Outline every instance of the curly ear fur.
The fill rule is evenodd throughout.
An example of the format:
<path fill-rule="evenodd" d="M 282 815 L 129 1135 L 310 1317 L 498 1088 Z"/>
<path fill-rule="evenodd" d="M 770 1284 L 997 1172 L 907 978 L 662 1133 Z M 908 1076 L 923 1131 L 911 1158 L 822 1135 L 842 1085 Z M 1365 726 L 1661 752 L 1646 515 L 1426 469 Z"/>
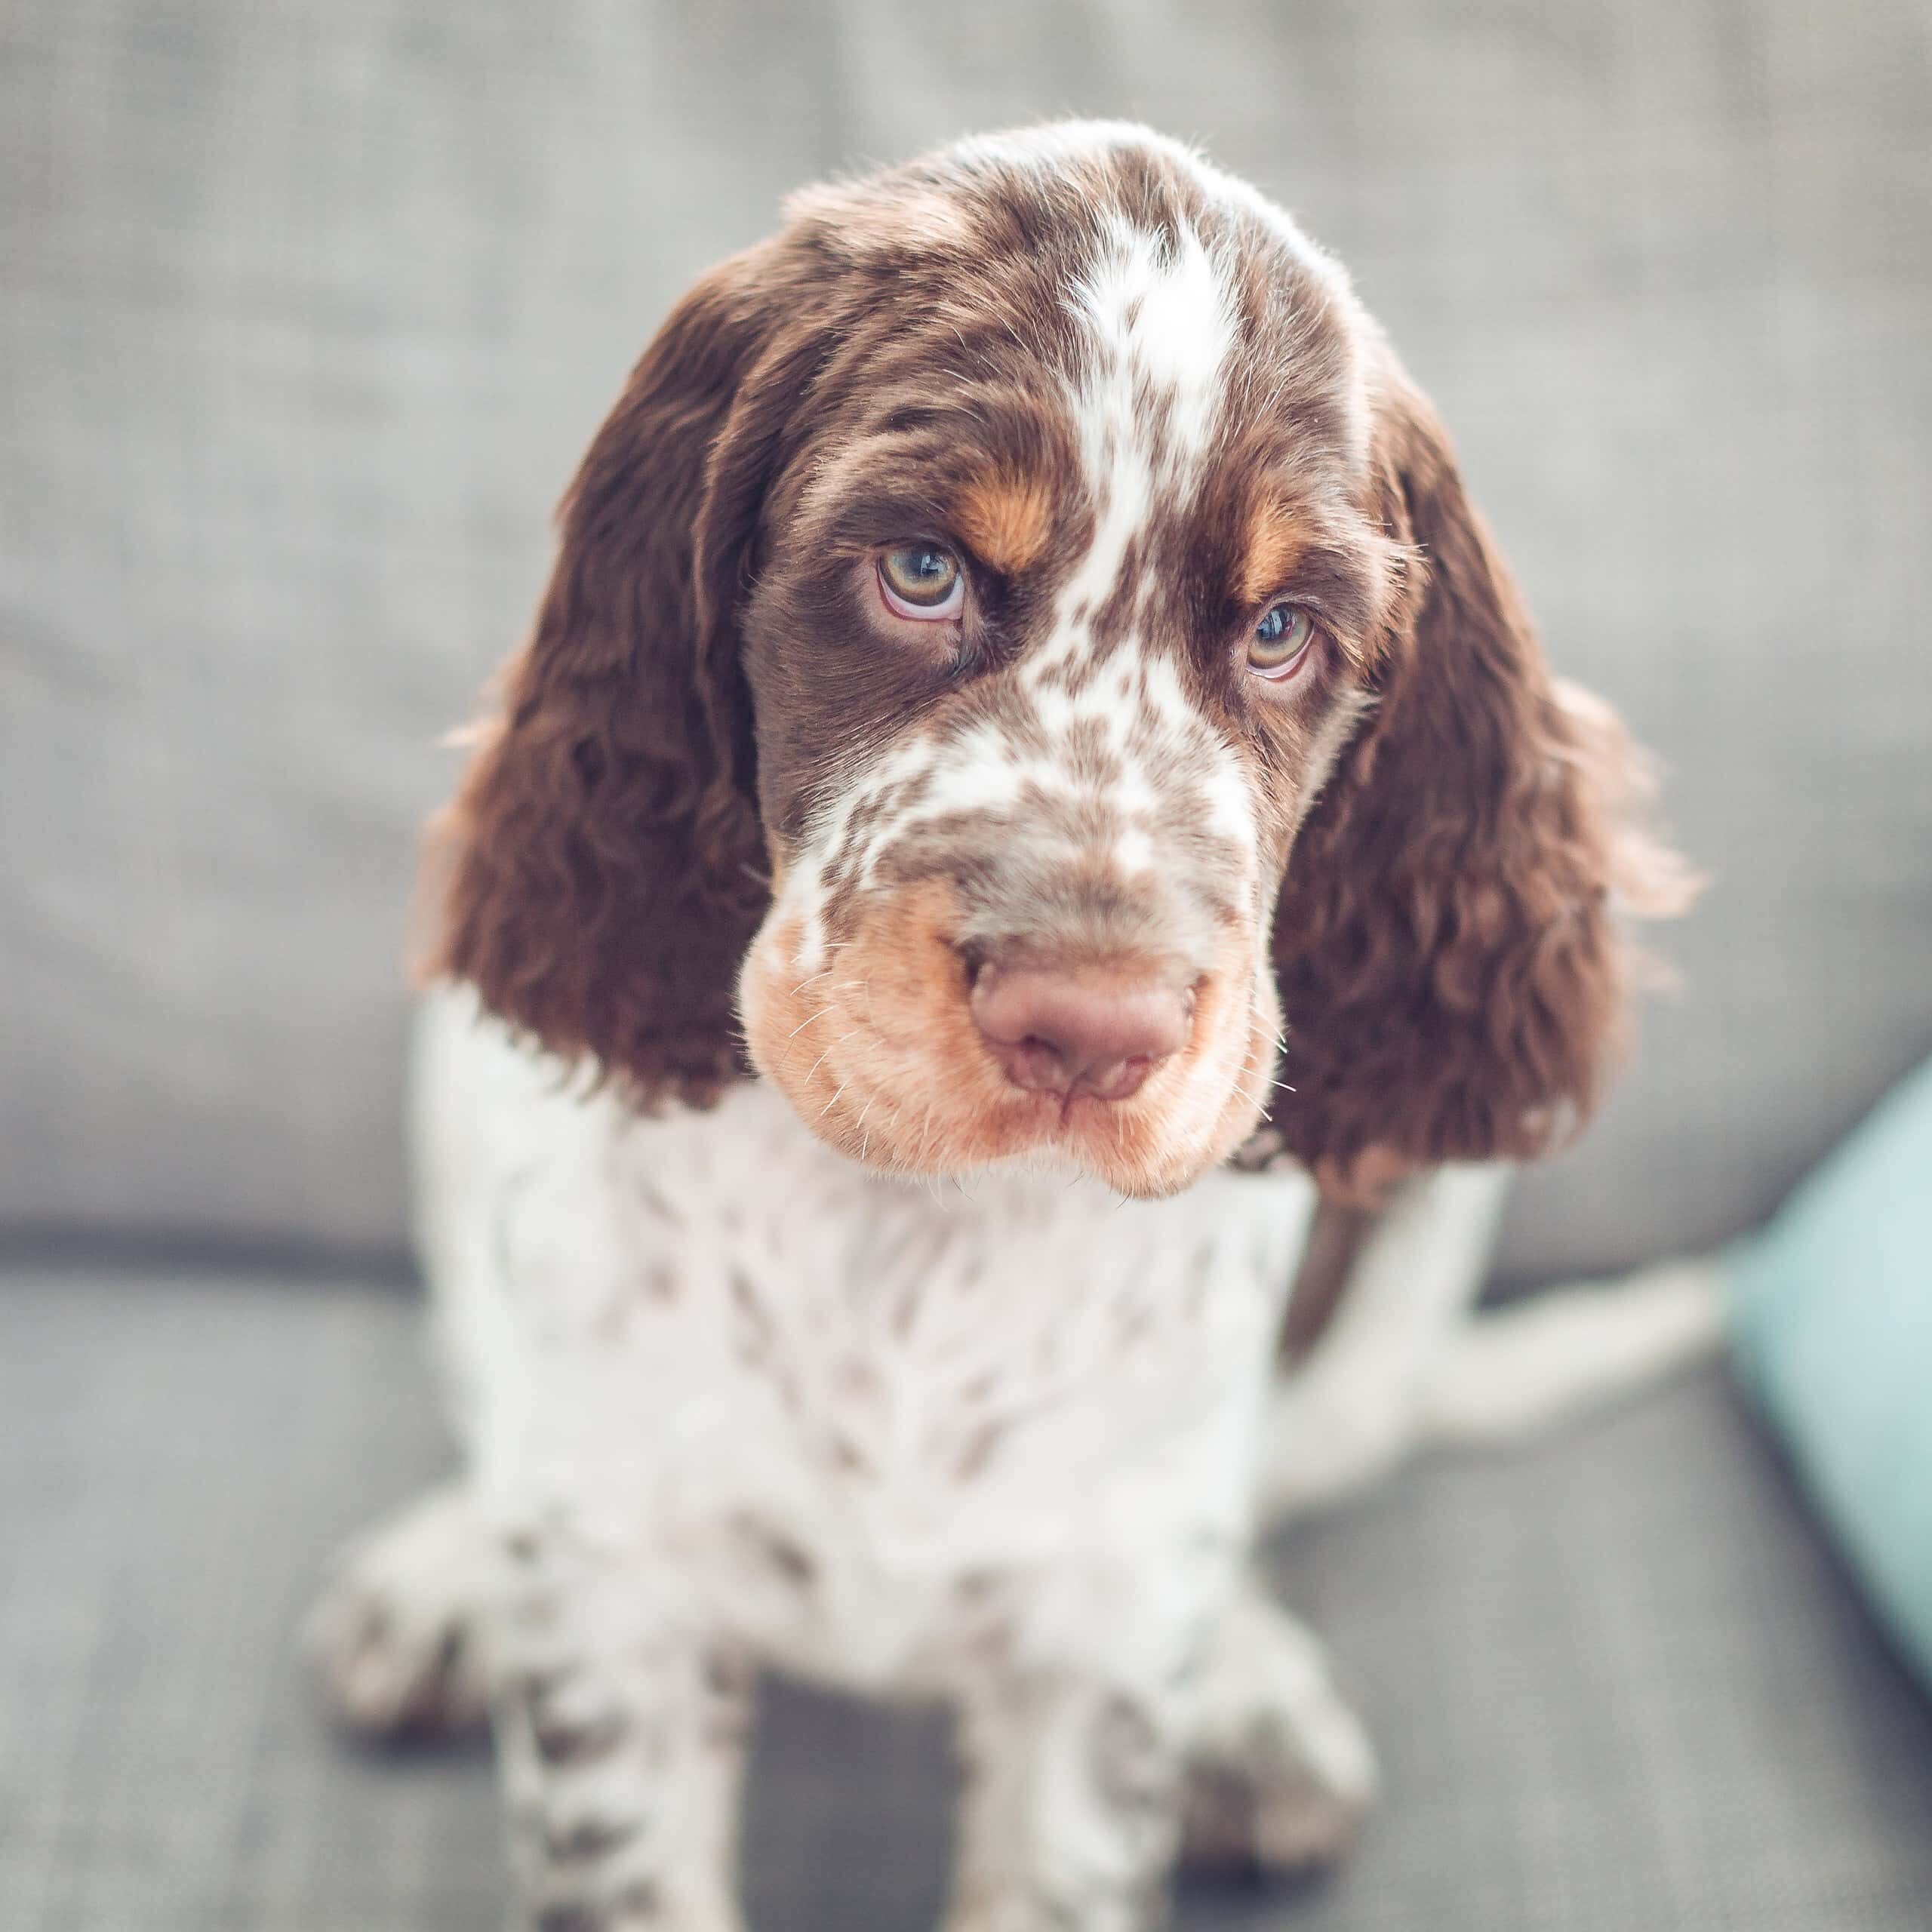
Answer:
<path fill-rule="evenodd" d="M 1270 1124 L 1285 1146 L 1340 1187 L 1444 1160 L 1533 1157 L 1587 1115 L 1623 1027 L 1635 958 L 1617 915 L 1659 915 L 1681 909 L 1694 886 L 1678 860 L 1647 835 L 1637 814 L 1649 789 L 1641 758 L 1607 706 L 1551 676 L 1506 566 L 1464 491 L 1445 433 L 1425 399 L 1392 367 L 1377 414 L 1374 456 L 1383 521 L 1411 552 L 1398 609 L 1374 678 L 1375 703 L 1297 836 L 1277 914 L 1273 950 L 1287 1030 L 1282 1099 Z"/>
<path fill-rule="evenodd" d="M 431 862 L 441 872 L 441 933 L 427 968 L 473 982 L 487 1006 L 567 1059 L 589 1055 L 648 1103 L 668 1096 L 704 1103 L 743 1066 L 733 1003 L 737 967 L 768 903 L 765 853 L 753 795 L 749 718 L 733 622 L 768 474 L 816 352 L 807 263 L 783 241 L 748 251 L 712 271 L 683 299 L 648 348 L 590 448 L 561 507 L 559 553 L 528 645 L 507 669 L 497 715 L 485 723 L 457 796 L 432 831 Z"/>

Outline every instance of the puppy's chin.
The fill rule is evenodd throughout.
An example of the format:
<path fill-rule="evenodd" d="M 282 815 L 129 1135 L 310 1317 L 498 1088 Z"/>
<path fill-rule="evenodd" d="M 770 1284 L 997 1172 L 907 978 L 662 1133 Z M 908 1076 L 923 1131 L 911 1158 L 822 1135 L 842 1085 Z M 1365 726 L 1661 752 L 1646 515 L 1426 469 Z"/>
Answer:
<path fill-rule="evenodd" d="M 1128 1199 L 1153 1199 L 1182 1192 L 1232 1152 L 1256 1124 L 1259 1110 L 1242 1104 L 1230 1107 L 1211 1135 L 1182 1135 L 1164 1131 L 1158 1108 L 1131 1118 L 1118 1105 L 1081 1102 L 1064 1117 L 1057 1099 L 1045 1110 L 1035 1110 L 1024 1096 L 1017 1109 L 1001 1103 L 988 1118 L 943 1112 L 915 1097 L 852 1085 L 829 1104 L 774 1077 L 800 1120 L 817 1137 L 854 1161 L 881 1175 L 965 1180 L 986 1174 L 1029 1175 L 1058 1180 L 1098 1182 Z M 1088 1108 L 1103 1118 L 1080 1119 Z"/>
<path fill-rule="evenodd" d="M 1157 1198 L 1182 1192 L 1228 1157 L 1258 1123 L 1272 1073 L 1276 1036 L 1272 981 L 1260 982 L 1244 1000 L 1221 993 L 1188 1049 L 1155 1069 L 1137 1094 L 1119 1103 L 1025 1091 L 1011 1084 L 986 1051 L 964 1011 L 925 1003 L 904 1009 L 872 998 L 849 1008 L 834 994 L 817 1008 L 784 995 L 793 978 L 782 951 L 754 948 L 741 983 L 740 1002 L 752 1060 L 817 1138 L 875 1172 L 897 1176 L 964 1179 L 997 1171 L 1094 1180 L 1128 1198 Z"/>

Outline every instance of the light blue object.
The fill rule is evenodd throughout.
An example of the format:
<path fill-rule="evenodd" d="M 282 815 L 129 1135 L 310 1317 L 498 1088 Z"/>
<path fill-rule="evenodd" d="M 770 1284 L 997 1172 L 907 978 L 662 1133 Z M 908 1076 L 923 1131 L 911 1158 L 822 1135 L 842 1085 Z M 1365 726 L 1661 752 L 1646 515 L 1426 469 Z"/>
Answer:
<path fill-rule="evenodd" d="M 1736 1244 L 1724 1257 L 1733 1294 L 1734 1345 L 1743 1382 L 1787 1444 L 1801 1478 L 1909 1663 L 1932 1688 L 1932 1060 L 1906 1078 L 1796 1190 L 1764 1229 Z"/>

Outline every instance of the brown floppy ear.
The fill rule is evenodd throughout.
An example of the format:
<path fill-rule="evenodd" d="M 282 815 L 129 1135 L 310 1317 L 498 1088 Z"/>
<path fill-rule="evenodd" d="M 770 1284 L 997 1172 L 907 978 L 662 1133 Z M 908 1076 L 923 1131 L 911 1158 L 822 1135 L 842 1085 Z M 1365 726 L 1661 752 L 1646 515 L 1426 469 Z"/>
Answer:
<path fill-rule="evenodd" d="M 1607 706 L 1551 676 L 1517 590 L 1483 521 L 1466 498 L 1449 443 L 1430 406 L 1392 362 L 1378 401 L 1373 459 L 1382 521 L 1409 552 L 1397 609 L 1372 678 L 1374 705 L 1297 836 L 1277 912 L 1273 949 L 1287 1034 L 1272 1128 L 1292 1152 L 1341 1192 L 1444 1160 L 1532 1157 L 1586 1117 L 1623 1030 L 1634 961 L 1623 918 L 1679 911 L 1694 887 L 1678 860 L 1648 837 L 1638 814 L 1649 790 L 1642 759 Z"/>
<path fill-rule="evenodd" d="M 686 295 L 651 343 L 592 443 L 561 506 L 559 552 L 528 646 L 505 669 L 497 713 L 483 724 L 457 795 L 432 829 L 429 859 L 440 892 L 440 925 L 427 968 L 473 983 L 488 1008 L 565 1058 L 591 1056 L 641 1097 L 709 1100 L 742 1066 L 733 1003 L 738 964 L 767 905 L 766 856 L 753 795 L 749 714 L 734 626 L 766 481 L 815 355 L 808 264 L 781 238 L 726 261 Z"/>

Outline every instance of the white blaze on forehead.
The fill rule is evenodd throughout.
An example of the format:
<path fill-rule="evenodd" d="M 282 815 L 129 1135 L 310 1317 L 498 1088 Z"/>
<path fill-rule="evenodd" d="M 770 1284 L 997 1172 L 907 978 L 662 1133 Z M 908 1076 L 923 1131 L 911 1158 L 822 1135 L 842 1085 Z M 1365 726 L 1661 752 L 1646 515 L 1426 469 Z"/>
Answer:
<path fill-rule="evenodd" d="M 1235 331 L 1229 290 L 1215 261 L 1193 228 L 1185 224 L 1150 233 L 1115 217 L 1106 223 L 1098 259 L 1075 288 L 1074 299 L 1092 329 L 1094 340 L 1090 383 L 1109 392 L 1108 403 L 1131 413 L 1135 394 L 1144 386 L 1168 405 L 1170 435 L 1183 454 L 1198 451 L 1210 429 Z"/>
<path fill-rule="evenodd" d="M 1094 540 L 1062 592 L 1054 636 L 1032 667 L 1035 675 L 1076 654 L 1086 641 L 1087 625 L 1073 614 L 1094 610 L 1115 590 L 1129 547 L 1157 506 L 1188 495 L 1214 432 L 1235 332 L 1231 291 L 1220 266 L 1195 230 L 1183 221 L 1157 232 L 1138 228 L 1115 214 L 1102 225 L 1094 260 L 1069 289 L 1068 300 L 1083 332 L 1071 400 L 1089 494 L 1097 511 Z"/>

